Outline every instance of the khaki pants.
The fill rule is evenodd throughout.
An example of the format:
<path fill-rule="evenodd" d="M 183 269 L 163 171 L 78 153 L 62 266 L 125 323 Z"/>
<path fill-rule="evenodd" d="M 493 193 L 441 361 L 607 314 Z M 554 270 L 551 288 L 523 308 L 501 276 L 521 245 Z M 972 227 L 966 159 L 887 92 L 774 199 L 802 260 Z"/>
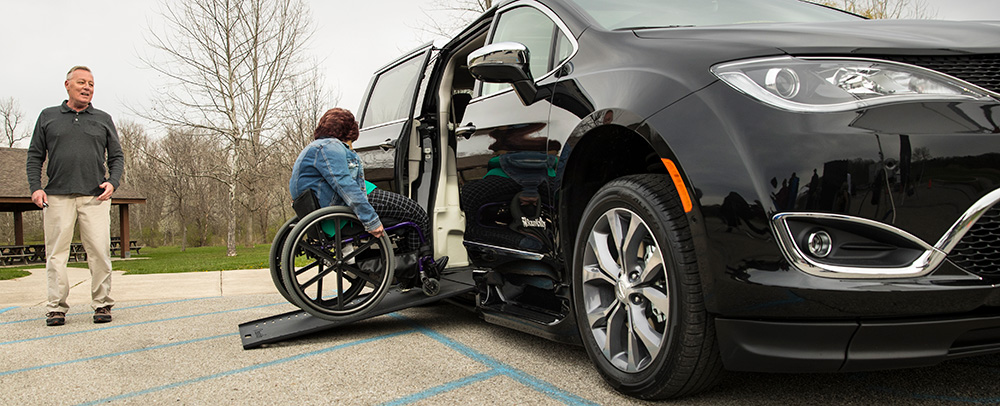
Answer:
<path fill-rule="evenodd" d="M 111 285 L 110 236 L 110 200 L 100 201 L 94 196 L 64 195 L 48 195 L 48 208 L 43 209 L 43 217 L 46 252 L 46 266 L 48 282 L 47 310 L 51 312 L 68 312 L 67 300 L 70 288 L 67 273 L 67 266 L 75 224 L 79 222 L 81 240 L 87 255 L 87 260 L 91 275 L 92 308 L 114 305 L 114 301 L 109 296 Z"/>

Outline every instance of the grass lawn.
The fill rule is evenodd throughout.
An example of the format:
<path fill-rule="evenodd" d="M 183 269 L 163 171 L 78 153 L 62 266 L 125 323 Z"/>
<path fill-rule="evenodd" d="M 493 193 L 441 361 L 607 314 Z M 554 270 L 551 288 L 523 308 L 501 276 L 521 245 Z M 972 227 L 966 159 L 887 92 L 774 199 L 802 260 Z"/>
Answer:
<path fill-rule="evenodd" d="M 21 277 L 28 276 L 30 273 L 19 269 L 0 269 L 0 280 L 4 280 L 15 279 Z"/>
<path fill-rule="evenodd" d="M 128 274 L 139 274 L 193 272 L 267 268 L 270 244 L 259 244 L 252 248 L 241 246 L 237 247 L 237 257 L 226 257 L 226 246 L 206 247 L 189 247 L 183 252 L 176 246 L 143 248 L 140 255 L 134 255 L 132 260 L 116 260 L 112 262 L 114 270 L 124 271 Z M 0 280 L 11 279 L 29 275 L 21 269 L 44 268 L 44 264 L 36 264 L 31 266 L 7 268 L 0 269 Z M 86 262 L 69 263 L 70 267 L 87 268 Z"/>

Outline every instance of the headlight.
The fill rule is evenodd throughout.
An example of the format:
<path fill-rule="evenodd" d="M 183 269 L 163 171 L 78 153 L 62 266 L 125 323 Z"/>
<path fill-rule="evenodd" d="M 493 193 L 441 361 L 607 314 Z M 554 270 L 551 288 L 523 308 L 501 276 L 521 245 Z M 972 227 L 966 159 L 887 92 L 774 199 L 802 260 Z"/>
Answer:
<path fill-rule="evenodd" d="M 854 110 L 888 103 L 922 101 L 949 101 L 988 100 L 991 92 L 962 80 L 920 67 L 879 60 L 843 58 L 839 59 L 778 57 L 726 63 L 712 67 L 712 72 L 726 83 L 740 91 L 762 102 L 781 109 L 797 112 L 834 112 Z"/>

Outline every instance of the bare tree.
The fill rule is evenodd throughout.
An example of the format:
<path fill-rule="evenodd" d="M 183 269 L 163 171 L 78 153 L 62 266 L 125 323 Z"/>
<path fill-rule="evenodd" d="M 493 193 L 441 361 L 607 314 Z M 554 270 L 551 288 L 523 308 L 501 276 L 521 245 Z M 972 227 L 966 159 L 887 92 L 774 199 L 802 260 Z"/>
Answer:
<path fill-rule="evenodd" d="M 313 139 L 313 133 L 322 115 L 330 108 L 339 105 L 340 96 L 326 86 L 324 76 L 319 69 L 313 69 L 310 75 L 303 77 L 302 90 L 289 102 L 289 112 L 282 124 L 280 140 L 274 143 L 270 164 L 272 177 L 277 179 L 277 184 L 269 192 L 266 200 L 272 204 L 271 210 L 277 212 L 277 216 L 283 220 L 291 215 L 289 202 L 291 198 L 288 194 L 288 185 L 294 162 L 298 155 Z"/>
<path fill-rule="evenodd" d="M 20 141 L 28 138 L 28 131 L 18 131 L 18 127 L 22 124 L 24 118 L 23 113 L 20 109 L 19 105 L 13 97 L 8 98 L 0 101 L 0 114 L 3 118 L 3 133 L 4 137 L 3 141 L 7 147 L 13 148 Z"/>
<path fill-rule="evenodd" d="M 121 183 L 142 195 L 147 197 L 147 204 L 134 206 L 135 210 L 131 212 L 130 226 L 141 233 L 145 219 L 149 212 L 148 208 L 151 200 L 150 192 L 155 183 L 149 181 L 151 173 L 149 164 L 150 160 L 143 155 L 151 142 L 143 126 L 136 122 L 128 119 L 124 119 L 116 123 L 119 137 L 124 155 L 124 170 Z"/>
<path fill-rule="evenodd" d="M 494 0 L 435 0 L 430 3 L 429 11 L 423 11 L 429 22 L 423 27 L 417 28 L 435 37 L 450 38 L 453 34 L 473 21 L 484 12 L 493 7 Z"/>
<path fill-rule="evenodd" d="M 875 19 L 898 19 L 902 18 L 925 19 L 932 18 L 936 13 L 929 8 L 926 0 L 824 0 L 817 3 L 840 9 L 870 18 Z"/>
<path fill-rule="evenodd" d="M 138 112 L 151 120 L 172 127 L 186 128 L 216 139 L 225 153 L 214 176 L 228 188 L 227 205 L 227 255 L 236 255 L 237 210 L 239 203 L 238 191 L 252 189 L 265 173 L 264 163 L 269 152 L 268 139 L 272 137 L 283 108 L 298 90 L 294 86 L 304 71 L 302 61 L 305 43 L 313 33 L 308 10 L 302 0 L 191 0 L 165 3 L 162 14 L 167 27 L 163 33 L 152 31 L 147 41 L 165 60 L 148 57 L 143 58 L 147 66 L 168 78 L 170 85 L 160 92 L 164 96 L 154 102 L 151 112 Z"/>

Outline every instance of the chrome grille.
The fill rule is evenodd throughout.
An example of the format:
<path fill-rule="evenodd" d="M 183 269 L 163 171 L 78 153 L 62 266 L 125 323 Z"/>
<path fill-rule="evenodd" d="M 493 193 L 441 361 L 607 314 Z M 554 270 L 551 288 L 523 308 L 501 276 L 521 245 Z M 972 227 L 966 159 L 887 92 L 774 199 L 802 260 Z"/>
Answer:
<path fill-rule="evenodd" d="M 977 221 L 949 254 L 949 258 L 957 265 L 969 272 L 982 276 L 993 276 L 1000 275 L 1000 207 L 994 205 Z"/>
<path fill-rule="evenodd" d="M 937 56 L 883 56 L 886 59 L 919 66 L 953 76 L 1000 94 L 1000 54 L 986 54 L 981 55 Z"/>

